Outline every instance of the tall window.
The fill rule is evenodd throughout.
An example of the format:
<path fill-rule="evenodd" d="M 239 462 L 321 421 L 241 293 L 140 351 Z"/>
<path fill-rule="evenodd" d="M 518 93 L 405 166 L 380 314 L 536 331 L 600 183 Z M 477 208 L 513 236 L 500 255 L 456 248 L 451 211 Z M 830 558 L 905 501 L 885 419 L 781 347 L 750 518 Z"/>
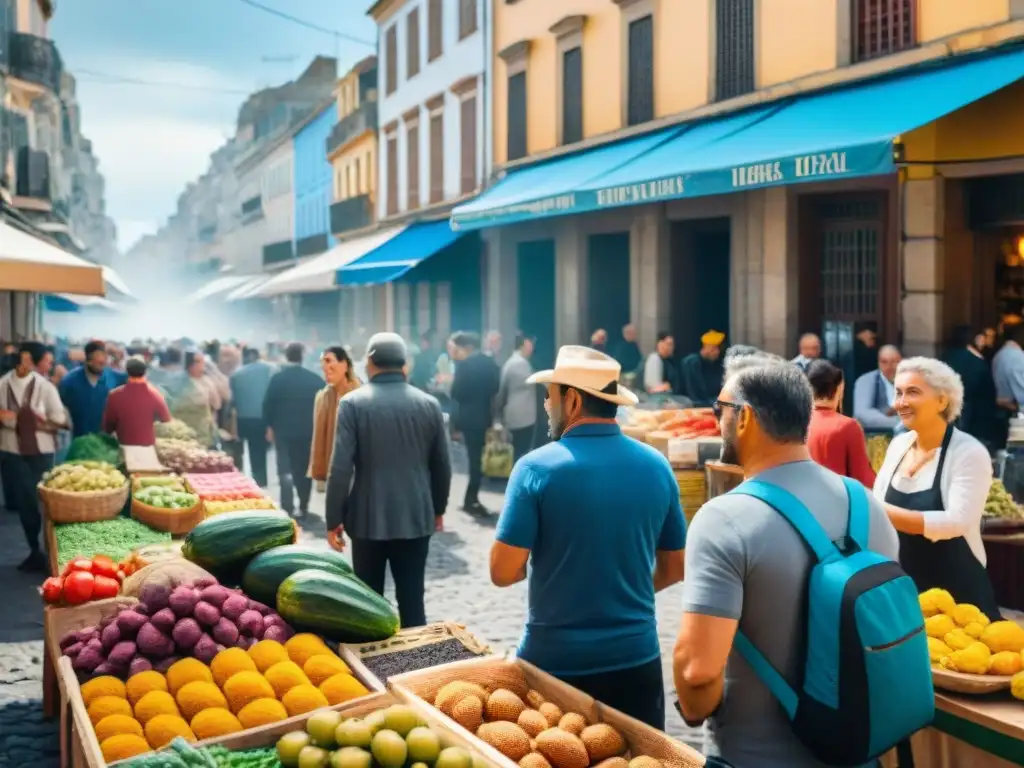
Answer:
<path fill-rule="evenodd" d="M 443 111 L 440 111 L 430 116 L 430 182 L 429 203 L 439 203 L 444 197 L 444 134 Z"/>
<path fill-rule="evenodd" d="M 354 161 L 355 183 L 355 187 L 353 191 L 353 195 L 359 195 L 364 193 L 362 182 L 360 163 L 360 158 L 357 156 Z"/>
<path fill-rule="evenodd" d="M 414 210 L 420 206 L 419 191 L 420 180 L 419 175 L 419 137 L 418 122 L 412 122 L 407 128 L 407 210 Z"/>
<path fill-rule="evenodd" d="M 428 9 L 428 62 L 438 58 L 443 54 L 443 0 L 429 0 Z"/>
<path fill-rule="evenodd" d="M 476 32 L 478 27 L 477 16 L 477 0 L 459 0 L 459 38 L 460 40 Z"/>
<path fill-rule="evenodd" d="M 716 0 L 716 99 L 723 100 L 751 92 L 755 89 L 755 69 L 754 0 Z"/>
<path fill-rule="evenodd" d="M 406 40 L 407 44 L 407 78 L 410 79 L 419 73 L 420 69 L 420 37 L 419 8 L 414 8 L 407 16 Z"/>
<path fill-rule="evenodd" d="M 386 211 L 387 215 L 392 215 L 398 213 L 398 154 L 397 135 L 393 134 L 387 137 L 387 194 Z"/>
<path fill-rule="evenodd" d="M 635 125 L 647 122 L 654 118 L 654 50 L 653 17 L 649 15 L 630 22 L 628 29 L 628 66 L 627 125 Z"/>
<path fill-rule="evenodd" d="M 392 25 L 385 34 L 385 59 L 386 77 L 385 90 L 388 95 L 394 93 L 397 88 L 397 69 L 398 65 L 397 46 L 397 25 Z"/>
<path fill-rule="evenodd" d="M 853 61 L 861 61 L 915 47 L 917 43 L 916 31 L 917 19 L 917 0 L 852 0 Z"/>
<path fill-rule="evenodd" d="M 507 135 L 507 159 L 511 161 L 525 157 L 527 153 L 527 113 L 526 72 L 522 71 L 509 77 L 508 82 L 507 109 L 508 116 Z"/>
<path fill-rule="evenodd" d="M 580 46 L 565 51 L 562 55 L 562 144 L 569 144 L 574 143 L 583 139 L 583 103 L 582 84 L 583 75 L 582 64 L 582 50 Z"/>
<path fill-rule="evenodd" d="M 477 175 L 476 171 L 477 159 L 477 106 L 475 94 L 461 101 L 460 110 L 460 194 L 472 193 L 477 187 Z"/>

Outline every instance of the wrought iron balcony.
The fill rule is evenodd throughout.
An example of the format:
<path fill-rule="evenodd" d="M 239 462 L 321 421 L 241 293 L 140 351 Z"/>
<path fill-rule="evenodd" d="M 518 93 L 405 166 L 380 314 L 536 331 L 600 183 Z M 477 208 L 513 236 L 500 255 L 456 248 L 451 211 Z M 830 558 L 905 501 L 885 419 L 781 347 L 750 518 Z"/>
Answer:
<path fill-rule="evenodd" d="M 51 40 L 27 33 L 11 33 L 9 45 L 9 69 L 12 77 L 45 87 L 55 94 L 59 93 L 63 64 L 57 47 Z"/>
<path fill-rule="evenodd" d="M 368 131 L 376 131 L 378 126 L 377 101 L 363 101 L 358 108 L 335 124 L 326 142 L 326 151 L 329 156 L 359 135 Z"/>
<path fill-rule="evenodd" d="M 367 226 L 373 222 L 373 206 L 369 195 L 360 195 L 333 203 L 330 207 L 330 214 L 331 232 L 336 235 Z"/>

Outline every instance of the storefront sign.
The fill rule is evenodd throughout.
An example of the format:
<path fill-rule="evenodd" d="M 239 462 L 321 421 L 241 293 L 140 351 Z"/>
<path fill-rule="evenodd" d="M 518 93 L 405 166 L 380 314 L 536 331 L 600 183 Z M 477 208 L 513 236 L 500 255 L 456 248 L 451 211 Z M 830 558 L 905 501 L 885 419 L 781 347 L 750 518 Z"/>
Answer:
<path fill-rule="evenodd" d="M 827 177 L 847 174 L 847 152 L 833 152 L 794 157 L 791 161 L 776 161 L 735 167 L 731 169 L 732 188 L 738 188 L 771 185 L 813 177 Z M 787 168 L 792 163 L 792 172 L 787 174 Z"/>
<path fill-rule="evenodd" d="M 596 201 L 598 207 L 618 206 L 635 204 L 679 197 L 686 195 L 683 175 L 664 179 L 650 181 L 639 184 L 624 185 L 605 188 L 596 190 Z"/>

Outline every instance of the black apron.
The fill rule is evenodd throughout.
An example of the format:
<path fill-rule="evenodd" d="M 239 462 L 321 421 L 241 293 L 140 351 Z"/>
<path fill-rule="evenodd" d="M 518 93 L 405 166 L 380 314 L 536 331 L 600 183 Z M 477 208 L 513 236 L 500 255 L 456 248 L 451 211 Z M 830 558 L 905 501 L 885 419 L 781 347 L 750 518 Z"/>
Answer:
<path fill-rule="evenodd" d="M 931 588 L 941 588 L 947 590 L 958 604 L 963 603 L 974 604 L 994 622 L 1002 619 L 992 585 L 985 568 L 973 554 L 965 538 L 961 537 L 932 542 L 921 535 L 911 535 L 899 532 L 900 566 L 914 581 L 919 593 Z M 892 486 L 892 479 L 884 497 L 885 503 L 909 510 L 922 512 L 945 509 L 941 491 L 941 481 L 943 469 L 954 427 L 950 425 L 947 429 L 942 444 L 933 484 L 930 489 L 913 493 L 903 493 Z M 896 466 L 895 474 L 906 455 L 905 453 Z"/>

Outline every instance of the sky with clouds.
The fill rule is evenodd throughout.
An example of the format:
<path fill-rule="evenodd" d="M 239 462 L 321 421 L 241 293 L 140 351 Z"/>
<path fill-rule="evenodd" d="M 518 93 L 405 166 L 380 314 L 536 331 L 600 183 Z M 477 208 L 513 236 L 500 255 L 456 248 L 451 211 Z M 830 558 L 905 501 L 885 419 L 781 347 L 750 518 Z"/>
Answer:
<path fill-rule="evenodd" d="M 68 70 L 77 77 L 83 132 L 92 142 L 107 184 L 107 209 L 119 227 L 119 245 L 125 250 L 143 234 L 155 231 L 172 212 L 181 189 L 205 170 L 210 154 L 233 133 L 238 108 L 250 92 L 296 77 L 316 54 L 338 57 L 341 73 L 375 48 L 306 28 L 237 0 L 60 0 L 50 30 Z M 314 24 L 371 43 L 375 37 L 374 23 L 365 15 L 369 0 L 259 0 L 260 4 L 283 11 Z M 154 84 L 125 83 L 125 78 Z"/>

